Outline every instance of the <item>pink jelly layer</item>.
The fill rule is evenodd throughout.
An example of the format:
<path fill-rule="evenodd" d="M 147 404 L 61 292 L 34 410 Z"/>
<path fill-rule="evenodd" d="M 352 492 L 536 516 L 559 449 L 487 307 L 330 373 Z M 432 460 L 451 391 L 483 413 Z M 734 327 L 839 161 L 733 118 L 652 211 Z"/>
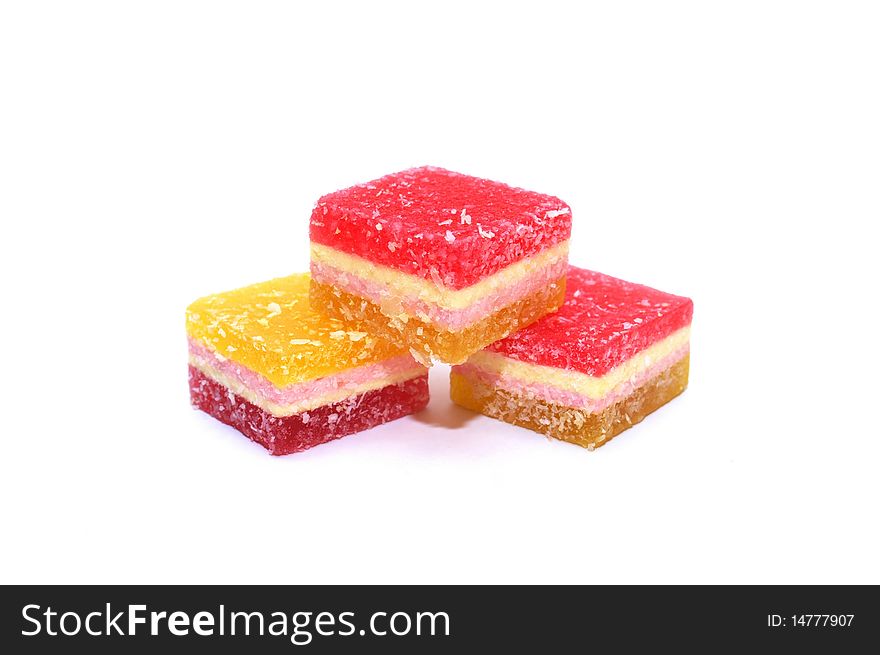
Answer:
<path fill-rule="evenodd" d="M 426 301 L 414 295 L 408 295 L 394 300 L 395 308 L 399 306 L 401 311 L 444 329 L 452 331 L 460 331 L 489 316 L 503 308 L 535 293 L 564 276 L 568 267 L 567 262 L 563 259 L 522 279 L 519 283 L 509 285 L 480 299 L 467 307 L 460 309 L 448 309 Z M 389 303 L 389 290 L 383 286 L 333 267 L 313 261 L 311 265 L 311 274 L 313 279 L 366 299 L 381 307 Z"/>
<path fill-rule="evenodd" d="M 439 276 L 445 286 L 456 289 L 464 288 L 524 258 L 529 257 L 568 239 L 571 231 L 571 212 L 567 204 L 555 197 L 433 167 L 421 167 L 400 172 L 323 196 L 314 207 L 310 223 L 310 237 L 312 241 L 427 280 Z"/>
<path fill-rule="evenodd" d="M 603 375 L 641 351 L 691 323 L 694 303 L 689 299 L 585 269 L 569 266 L 566 282 L 565 301 L 558 311 L 488 346 L 488 350 L 523 362 L 572 370 L 596 377 Z"/>
<path fill-rule="evenodd" d="M 499 387 L 522 396 L 539 398 L 548 402 L 593 413 L 600 412 L 628 396 L 636 389 L 680 361 L 689 351 L 689 345 L 686 344 L 619 385 L 601 398 L 597 399 L 569 390 L 546 384 L 529 382 L 509 376 L 500 375 L 469 363 L 453 366 L 453 371 L 467 377 L 473 377 L 492 387 Z"/>
<path fill-rule="evenodd" d="M 262 375 L 229 359 L 219 360 L 215 353 L 196 340 L 189 338 L 189 352 L 196 362 L 204 361 L 214 370 L 242 385 L 256 396 L 274 404 L 284 406 L 300 404 L 309 400 L 319 398 L 342 389 L 351 389 L 353 393 L 364 384 L 392 378 L 412 370 L 414 375 L 424 373 L 424 368 L 409 355 L 403 355 L 373 364 L 347 369 L 337 374 L 279 388 Z"/>

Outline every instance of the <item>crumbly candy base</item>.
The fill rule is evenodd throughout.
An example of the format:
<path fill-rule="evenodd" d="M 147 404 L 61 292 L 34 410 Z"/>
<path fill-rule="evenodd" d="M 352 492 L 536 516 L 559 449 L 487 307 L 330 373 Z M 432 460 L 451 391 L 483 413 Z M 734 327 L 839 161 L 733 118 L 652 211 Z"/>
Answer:
<path fill-rule="evenodd" d="M 360 321 L 371 333 L 392 343 L 402 343 L 408 346 L 414 358 L 428 366 L 437 361 L 452 364 L 461 364 L 472 354 L 486 346 L 534 322 L 549 313 L 557 310 L 562 303 L 565 293 L 565 278 L 563 277 L 539 291 L 499 310 L 461 331 L 444 330 L 412 316 L 389 317 L 382 312 L 381 308 L 368 300 L 312 279 L 310 289 L 310 303 L 312 308 L 335 318 Z"/>
<path fill-rule="evenodd" d="M 479 413 L 593 450 L 642 420 L 648 415 L 683 392 L 687 386 L 689 369 L 689 354 L 639 387 L 626 397 L 598 413 L 589 413 L 583 410 L 547 402 L 533 396 L 522 395 L 488 385 L 472 377 L 453 371 L 450 376 L 452 401 L 459 405 Z"/>
<path fill-rule="evenodd" d="M 355 433 L 422 410 L 427 404 L 429 397 L 427 374 L 397 384 L 393 384 L 295 415 L 277 417 L 249 402 L 190 365 L 189 370 L 189 385 L 192 405 L 224 423 L 231 426 L 275 455 L 284 455 L 299 452 L 332 440 Z"/>

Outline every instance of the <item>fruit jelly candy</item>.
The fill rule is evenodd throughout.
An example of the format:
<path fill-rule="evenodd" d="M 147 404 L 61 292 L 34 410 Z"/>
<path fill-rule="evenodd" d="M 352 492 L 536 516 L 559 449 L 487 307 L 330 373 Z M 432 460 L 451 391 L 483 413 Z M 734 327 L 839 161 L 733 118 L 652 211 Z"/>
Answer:
<path fill-rule="evenodd" d="M 465 364 L 453 367 L 451 374 L 451 397 L 457 404 L 492 417 L 592 449 L 603 444 L 679 394 L 688 386 L 690 327 L 693 309 L 692 300 L 570 265 L 565 300 L 559 311 L 471 356 Z"/>
<path fill-rule="evenodd" d="M 389 420 L 421 408 L 427 400 L 426 381 L 427 370 L 412 358 L 405 347 L 384 342 L 368 333 L 361 322 L 332 319 L 312 311 L 308 302 L 309 274 L 297 274 L 202 298 L 186 308 L 192 405 L 235 427 L 276 454 L 292 452 Z M 386 410 L 380 406 L 385 400 L 395 404 Z"/>
<path fill-rule="evenodd" d="M 469 354 L 557 309 L 563 295 L 571 224 L 571 209 L 558 198 L 432 167 L 407 170 L 321 197 L 312 213 L 310 228 L 313 308 L 332 316 L 365 321 L 371 331 L 388 340 L 406 345 L 419 360 L 427 364 L 437 360 L 453 363 L 462 362 Z"/>

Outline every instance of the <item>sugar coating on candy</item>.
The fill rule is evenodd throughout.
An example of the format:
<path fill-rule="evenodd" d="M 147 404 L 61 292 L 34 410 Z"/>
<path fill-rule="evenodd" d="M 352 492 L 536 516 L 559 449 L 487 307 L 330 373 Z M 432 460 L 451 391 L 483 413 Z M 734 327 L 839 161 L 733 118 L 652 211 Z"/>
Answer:
<path fill-rule="evenodd" d="M 310 278 L 308 274 L 296 274 L 205 297 L 195 301 L 186 309 L 186 326 L 188 335 L 211 349 L 218 360 L 229 359 L 261 375 L 279 387 L 329 375 L 345 369 L 374 363 L 407 353 L 407 347 L 377 340 L 357 320 L 343 321 L 327 317 L 311 309 L 308 296 Z"/>
<path fill-rule="evenodd" d="M 593 376 L 601 376 L 646 348 L 690 324 L 693 311 L 693 302 L 689 299 L 585 269 L 569 266 L 564 301 L 558 311 L 507 337 L 490 345 L 487 350 L 515 359 L 540 365 L 573 370 Z"/>
<path fill-rule="evenodd" d="M 428 380 L 426 375 L 371 391 L 295 415 L 276 417 L 235 394 L 194 367 L 189 366 L 189 383 L 192 405 L 238 430 L 274 455 L 285 455 L 301 451 L 381 424 L 420 411 L 428 402 Z"/>
<path fill-rule="evenodd" d="M 571 212 L 567 204 L 555 197 L 433 167 L 421 167 L 407 170 L 323 196 L 312 211 L 309 235 L 312 241 L 454 289 L 464 288 L 518 261 L 567 240 L 571 229 Z"/>

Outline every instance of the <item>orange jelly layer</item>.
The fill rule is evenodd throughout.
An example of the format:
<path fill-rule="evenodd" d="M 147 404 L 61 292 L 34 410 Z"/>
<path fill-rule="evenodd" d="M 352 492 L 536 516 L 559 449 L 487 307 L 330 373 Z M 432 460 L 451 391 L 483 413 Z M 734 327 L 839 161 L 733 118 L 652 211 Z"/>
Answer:
<path fill-rule="evenodd" d="M 683 392 L 688 385 L 689 355 L 685 357 L 632 392 L 630 395 L 601 412 L 593 413 L 544 401 L 487 385 L 475 379 L 453 372 L 451 376 L 451 399 L 458 405 L 494 418 L 590 449 L 601 446 Z"/>
<path fill-rule="evenodd" d="M 337 320 L 313 311 L 309 303 L 309 273 L 303 273 L 259 283 L 231 291 L 207 296 L 193 302 L 186 310 L 186 329 L 189 337 L 199 341 L 214 351 L 219 358 L 229 359 L 262 375 L 276 386 L 280 387 L 330 375 L 349 368 L 371 364 L 406 353 L 408 348 L 383 342 L 371 335 L 362 322 Z"/>
<path fill-rule="evenodd" d="M 411 316 L 406 321 L 386 316 L 377 305 L 335 287 L 311 280 L 310 302 L 314 308 L 336 318 L 348 321 L 360 321 L 371 333 L 395 343 L 403 344 L 413 356 L 425 365 L 430 365 L 434 359 L 451 364 L 462 364 L 469 356 L 486 346 L 534 322 L 548 313 L 556 310 L 562 303 L 565 293 L 565 278 L 563 277 L 539 292 L 507 306 L 461 331 L 445 331 Z"/>

